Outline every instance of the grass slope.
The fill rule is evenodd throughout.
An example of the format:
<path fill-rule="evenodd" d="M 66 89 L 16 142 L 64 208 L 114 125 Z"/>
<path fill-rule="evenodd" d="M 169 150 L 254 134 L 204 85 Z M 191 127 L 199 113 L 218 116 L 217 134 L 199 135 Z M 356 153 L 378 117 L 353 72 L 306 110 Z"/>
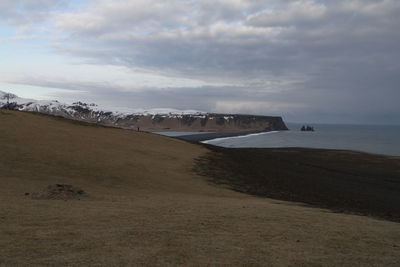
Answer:
<path fill-rule="evenodd" d="M 124 130 L 86 125 L 51 117 L 20 112 L 2 111 L 0 120 L 0 266 L 78 266 L 113 266 L 130 265 L 167 266 L 203 266 L 208 265 L 263 266 L 267 265 L 280 266 L 335 266 L 398 266 L 400 255 L 400 224 L 360 216 L 332 213 L 326 210 L 310 208 L 287 202 L 255 197 L 210 185 L 200 176 L 192 171 L 196 159 L 207 154 L 206 148 L 169 138 Z M 33 200 L 24 194 L 28 192 L 35 192 L 52 183 L 66 183 L 82 188 L 90 195 L 87 199 L 69 201 L 55 200 Z"/>

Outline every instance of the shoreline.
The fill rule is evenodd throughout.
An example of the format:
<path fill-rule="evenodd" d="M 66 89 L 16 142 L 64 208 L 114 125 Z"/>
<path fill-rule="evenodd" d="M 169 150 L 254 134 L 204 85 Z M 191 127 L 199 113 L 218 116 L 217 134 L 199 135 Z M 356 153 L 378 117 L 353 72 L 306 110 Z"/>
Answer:
<path fill-rule="evenodd" d="M 223 133 L 220 132 L 214 133 L 201 134 L 187 135 L 173 137 L 175 138 L 195 143 L 201 143 L 205 141 L 208 141 L 221 138 L 237 137 L 241 136 L 245 136 L 253 134 L 257 134 L 274 132 L 276 131 L 245 131 L 247 132 Z"/>

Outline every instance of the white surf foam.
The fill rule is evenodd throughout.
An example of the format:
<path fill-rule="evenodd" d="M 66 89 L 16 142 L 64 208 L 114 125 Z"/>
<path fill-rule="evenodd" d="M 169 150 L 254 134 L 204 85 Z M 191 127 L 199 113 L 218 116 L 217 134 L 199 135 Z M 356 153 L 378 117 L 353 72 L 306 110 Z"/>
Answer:
<path fill-rule="evenodd" d="M 212 143 L 221 141 L 231 139 L 247 138 L 250 137 L 264 135 L 276 133 L 281 132 L 279 131 L 270 131 L 268 132 L 256 133 L 244 135 L 238 136 L 229 137 L 217 138 L 204 141 L 200 142 L 202 143 L 207 144 L 212 144 Z"/>

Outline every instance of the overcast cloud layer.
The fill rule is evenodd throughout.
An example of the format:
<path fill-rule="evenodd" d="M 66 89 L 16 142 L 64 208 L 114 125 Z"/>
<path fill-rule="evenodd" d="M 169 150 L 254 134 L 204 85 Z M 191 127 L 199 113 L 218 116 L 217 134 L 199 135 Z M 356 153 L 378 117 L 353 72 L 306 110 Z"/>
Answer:
<path fill-rule="evenodd" d="M 17 86 L 34 86 L 40 96 L 40 88 L 53 88 L 52 98 L 94 101 L 113 106 L 191 108 L 208 111 L 281 115 L 288 121 L 303 121 L 361 123 L 400 123 L 400 54 L 399 50 L 400 36 L 400 0 L 296 0 L 262 0 L 179 0 L 162 1 L 158 0 L 70 1 L 55 0 L 25 1 L 0 0 L 0 23 L 6 28 L 0 36 L 0 48 L 18 46 L 34 53 L 45 53 L 46 62 L 37 62 L 37 58 L 26 58 L 32 67 L 22 66 L 22 62 L 15 64 L 0 63 L 0 82 Z"/>

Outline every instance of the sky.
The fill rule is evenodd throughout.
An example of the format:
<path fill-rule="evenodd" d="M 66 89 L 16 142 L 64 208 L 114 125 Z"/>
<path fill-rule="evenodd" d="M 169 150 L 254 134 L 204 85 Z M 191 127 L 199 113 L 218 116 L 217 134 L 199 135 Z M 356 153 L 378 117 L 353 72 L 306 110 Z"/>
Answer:
<path fill-rule="evenodd" d="M 285 121 L 300 122 L 378 124 L 400 124 L 400 0 L 154 0 L 0 0 L 0 90 L 14 93 L 22 97 L 41 99 L 56 99 L 67 103 L 77 101 L 94 102 L 105 107 L 122 108 L 162 108 L 193 109 L 210 112 L 238 113 L 282 116 Z"/>

